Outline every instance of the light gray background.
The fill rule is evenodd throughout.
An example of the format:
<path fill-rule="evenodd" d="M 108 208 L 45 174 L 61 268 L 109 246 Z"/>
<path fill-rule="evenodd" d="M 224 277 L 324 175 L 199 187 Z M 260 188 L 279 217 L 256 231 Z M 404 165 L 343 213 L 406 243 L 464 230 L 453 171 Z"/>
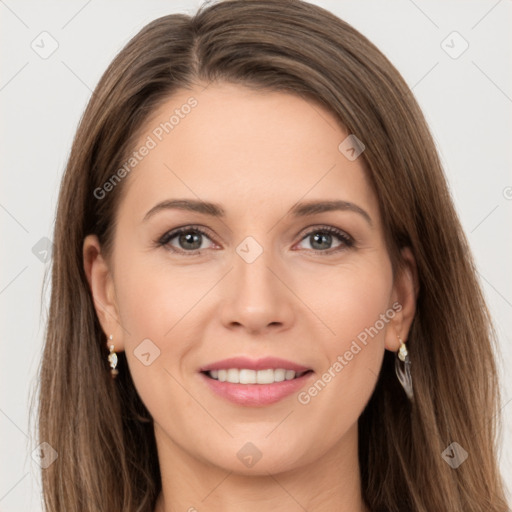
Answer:
<path fill-rule="evenodd" d="M 0 279 L 0 309 L 2 316 L 0 352 L 0 511 L 41 510 L 39 468 L 30 455 L 35 446 L 34 426 L 29 424 L 30 402 L 40 361 L 49 290 L 42 292 L 42 279 L 50 264 L 40 261 L 31 249 L 45 236 L 51 239 L 58 189 L 77 124 L 93 88 L 114 56 L 135 33 L 152 19 L 174 12 L 194 13 L 201 1 L 86 1 L 48 2 L 0 0 L 1 46 L 0 104 L 2 109 L 0 215 L 2 233 Z M 313 1 L 343 18 L 373 41 L 402 73 L 426 114 L 443 161 L 455 202 L 475 256 L 480 278 L 497 327 L 501 349 L 499 357 L 503 394 L 503 432 L 500 464 L 504 475 L 512 481 L 512 412 L 511 397 L 512 337 L 512 277 L 507 268 L 512 260 L 511 219 L 512 212 L 511 137 L 512 131 L 511 0 L 487 1 L 442 1 L 398 0 L 383 2 L 377 0 L 331 1 Z M 44 30 L 59 43 L 56 51 L 44 60 L 31 47 L 32 41 L 39 45 Z M 469 43 L 469 48 L 456 59 L 444 51 L 458 52 L 463 41 L 452 35 L 442 43 L 455 30 Z"/>

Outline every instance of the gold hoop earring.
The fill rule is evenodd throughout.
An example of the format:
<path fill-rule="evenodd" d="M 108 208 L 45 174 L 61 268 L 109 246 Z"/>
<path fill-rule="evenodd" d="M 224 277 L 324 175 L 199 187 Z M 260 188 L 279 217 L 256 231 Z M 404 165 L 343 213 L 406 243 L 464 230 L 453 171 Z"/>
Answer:
<path fill-rule="evenodd" d="M 114 380 L 117 376 L 119 372 L 116 368 L 118 362 L 118 358 L 116 353 L 114 350 L 114 344 L 110 344 L 110 352 L 108 356 L 108 360 L 110 364 L 111 370 L 111 375 Z M 111 333 L 108 340 L 112 341 L 113 337 Z"/>
<path fill-rule="evenodd" d="M 395 369 L 398 379 L 402 386 L 408 398 L 412 401 L 414 401 L 414 396 L 411 373 L 410 367 L 412 366 L 406 345 L 398 335 L 398 339 L 400 343 L 400 348 L 396 354 L 395 365 Z"/>

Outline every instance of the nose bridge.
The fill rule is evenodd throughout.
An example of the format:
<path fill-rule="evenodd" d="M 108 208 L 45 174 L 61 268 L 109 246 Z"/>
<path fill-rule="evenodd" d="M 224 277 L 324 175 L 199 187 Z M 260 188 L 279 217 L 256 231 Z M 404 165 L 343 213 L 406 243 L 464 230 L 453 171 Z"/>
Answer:
<path fill-rule="evenodd" d="M 282 267 L 271 245 L 271 236 L 261 231 L 260 235 L 250 235 L 244 238 L 235 248 L 233 263 L 232 287 L 228 293 L 229 297 L 228 304 L 224 312 L 224 322 L 241 324 L 253 331 L 265 328 L 271 324 L 287 324 L 291 319 L 293 307 L 291 303 L 292 296 L 282 281 L 287 282 L 284 275 L 280 280 L 277 276 L 282 272 Z"/>
<path fill-rule="evenodd" d="M 280 293 L 278 289 L 280 283 L 276 282 L 275 276 L 269 269 L 280 265 L 273 256 L 273 251 L 271 245 L 271 236 L 255 235 L 250 235 L 243 239 L 236 248 L 235 267 L 235 278 L 238 285 L 239 297 L 253 297 L 253 300 L 259 301 L 266 299 L 267 303 L 273 302 Z"/>

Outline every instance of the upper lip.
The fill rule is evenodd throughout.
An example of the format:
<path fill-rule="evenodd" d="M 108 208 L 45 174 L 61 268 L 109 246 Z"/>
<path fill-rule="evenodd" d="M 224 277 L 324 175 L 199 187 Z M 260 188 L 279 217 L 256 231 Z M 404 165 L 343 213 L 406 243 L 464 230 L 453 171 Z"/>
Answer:
<path fill-rule="evenodd" d="M 270 369 L 278 369 L 293 370 L 296 372 L 301 372 L 310 370 L 310 368 L 301 365 L 284 359 L 273 357 L 266 357 L 258 359 L 252 359 L 242 356 L 220 360 L 204 366 L 199 369 L 202 372 L 213 370 L 236 368 L 241 369 L 261 370 Z"/>

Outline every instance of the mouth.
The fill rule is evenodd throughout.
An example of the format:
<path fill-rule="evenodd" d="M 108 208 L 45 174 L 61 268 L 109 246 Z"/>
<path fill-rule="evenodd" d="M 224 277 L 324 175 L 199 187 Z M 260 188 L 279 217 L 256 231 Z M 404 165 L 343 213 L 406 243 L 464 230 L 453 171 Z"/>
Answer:
<path fill-rule="evenodd" d="M 258 359 L 254 359 L 244 355 L 221 360 L 199 368 L 199 373 L 206 387 L 217 396 L 239 406 L 254 407 L 261 407 L 273 404 L 291 396 L 314 379 L 314 370 L 290 360 L 269 356 Z"/>
<path fill-rule="evenodd" d="M 227 368 L 223 369 L 207 370 L 201 372 L 209 378 L 221 382 L 225 382 L 233 384 L 257 384 L 266 385 L 273 384 L 285 381 L 295 380 L 307 374 L 312 373 L 312 370 L 297 371 L 288 369 L 280 368 L 272 369 L 272 368 L 257 370 L 242 368 Z"/>
<path fill-rule="evenodd" d="M 295 394 L 314 379 L 314 371 L 297 365 L 295 370 L 280 367 L 268 368 L 263 367 L 259 369 L 230 367 L 223 367 L 216 364 L 217 368 L 202 369 L 199 374 L 208 389 L 220 398 L 238 406 L 251 407 L 262 407 L 269 406 Z"/>

